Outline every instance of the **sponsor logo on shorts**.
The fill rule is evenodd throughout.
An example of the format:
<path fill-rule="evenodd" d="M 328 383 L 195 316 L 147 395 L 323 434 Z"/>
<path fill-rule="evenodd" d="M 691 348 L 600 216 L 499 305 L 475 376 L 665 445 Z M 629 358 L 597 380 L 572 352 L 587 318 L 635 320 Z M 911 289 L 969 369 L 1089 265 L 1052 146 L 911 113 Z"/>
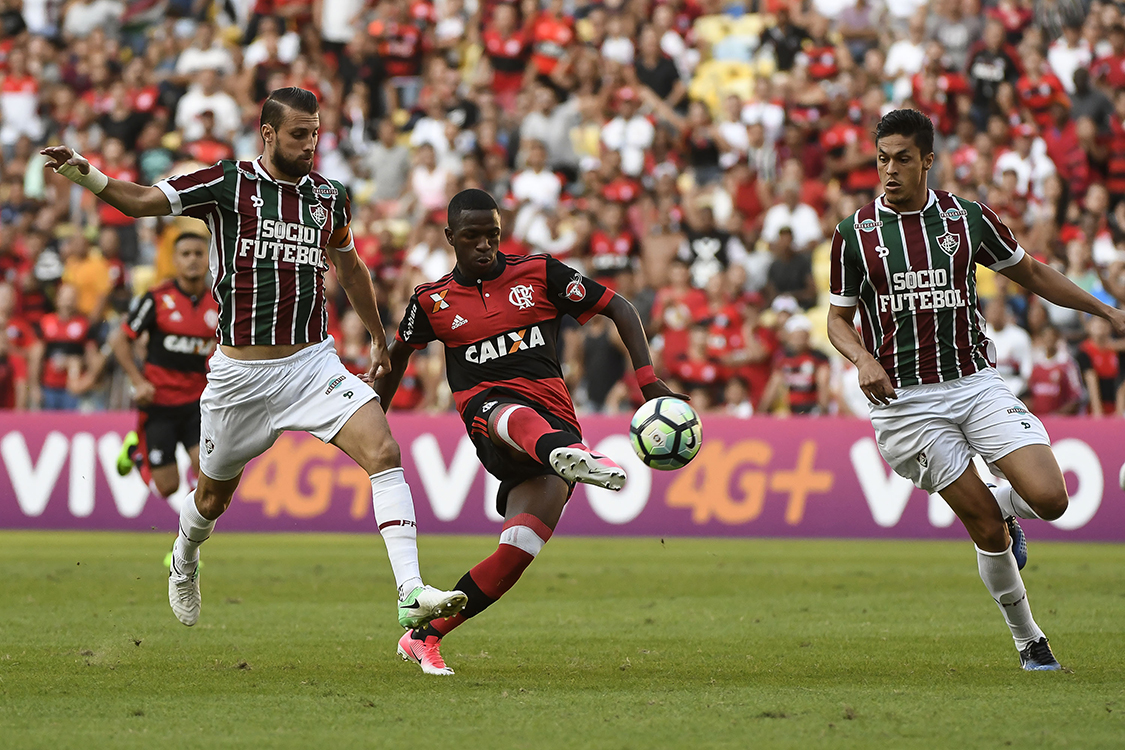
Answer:
<path fill-rule="evenodd" d="M 492 400 L 494 401 L 489 401 L 484 404 L 481 409 L 481 414 L 486 414 L 498 405 L 498 401 Z"/>
<path fill-rule="evenodd" d="M 149 452 L 149 463 L 153 465 L 158 465 L 162 463 L 164 456 L 163 451 L 159 449 L 155 448 Z"/>
<path fill-rule="evenodd" d="M 328 395 L 346 380 L 346 377 L 341 375 L 333 378 L 329 383 L 325 391 L 325 394 Z"/>
<path fill-rule="evenodd" d="M 1028 414 L 1028 411 L 1026 409 L 1019 407 L 1015 407 L 1007 409 L 1006 414 Z"/>
<path fill-rule="evenodd" d="M 928 467 L 928 459 L 925 452 L 923 451 L 918 454 L 917 459 L 918 463 L 923 467 Z"/>
<path fill-rule="evenodd" d="M 1026 431 L 1027 430 L 1031 429 L 1032 425 L 1030 423 L 1025 421 L 1021 421 L 1020 423 L 1023 427 Z"/>
<path fill-rule="evenodd" d="M 207 454 L 210 455 L 214 450 L 215 446 L 214 441 L 207 437 L 204 441 L 204 446 Z"/>
<path fill-rule="evenodd" d="M 354 396 L 354 392 L 349 390 L 343 393 L 343 397 L 350 399 Z"/>

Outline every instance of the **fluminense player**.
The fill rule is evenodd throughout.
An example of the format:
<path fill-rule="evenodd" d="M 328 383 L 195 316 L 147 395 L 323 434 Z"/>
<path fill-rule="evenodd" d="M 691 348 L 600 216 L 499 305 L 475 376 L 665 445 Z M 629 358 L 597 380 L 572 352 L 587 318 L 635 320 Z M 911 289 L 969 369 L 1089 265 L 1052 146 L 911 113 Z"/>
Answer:
<path fill-rule="evenodd" d="M 445 237 L 454 250 L 456 261 L 453 271 L 435 282 L 419 285 L 409 302 L 390 352 L 391 370 L 374 385 L 388 407 L 413 352 L 436 340 L 444 344 L 448 382 L 468 433 L 486 470 L 501 481 L 495 505 L 505 520 L 497 551 L 465 573 L 456 586 L 468 595 L 468 603 L 460 614 L 405 633 L 398 645 L 399 656 L 420 665 L 425 674 L 453 675 L 440 654 L 441 638 L 491 605 L 515 584 L 552 535 L 576 481 L 616 490 L 625 485 L 625 472 L 606 457 L 591 451 L 582 441 L 581 430 L 562 373 L 556 344 L 562 316 L 571 315 L 583 324 L 599 313 L 613 320 L 630 357 L 645 399 L 675 395 L 654 375 L 647 339 L 637 312 L 626 299 L 546 254 L 510 258 L 497 251 L 502 231 L 496 201 L 485 191 L 470 189 L 456 194 L 449 204 Z"/>
<path fill-rule="evenodd" d="M 833 236 L 828 334 L 834 346 L 858 368 L 860 385 L 868 400 L 880 452 L 895 471 L 926 491 L 939 493 L 957 514 L 976 546 L 980 576 L 1007 621 L 1024 670 L 1061 669 L 1031 612 L 1020 571 L 1026 561 L 1026 541 L 1016 518 L 1057 520 L 1068 507 L 1066 486 L 1043 425 L 1015 396 L 995 369 L 994 347 L 985 335 L 976 293 L 975 265 L 984 264 L 1052 303 L 1105 318 L 1119 334 L 1125 333 L 1125 313 L 1103 304 L 1056 271 L 1027 255 L 1011 232 L 988 206 L 927 187 L 927 175 L 934 162 L 932 122 L 916 110 L 900 109 L 883 116 L 875 133 L 878 169 L 884 194 L 839 224 Z M 1010 486 L 989 488 L 969 462 L 978 453 Z M 862 335 L 853 326 L 853 316 L 859 306 Z"/>
<path fill-rule="evenodd" d="M 169 602 L 179 621 L 190 626 L 198 621 L 201 603 L 198 575 L 198 548 L 211 534 L 217 518 L 228 508 L 246 463 L 268 449 L 283 431 L 305 431 L 340 448 L 370 475 L 376 520 L 385 543 L 399 591 L 398 619 L 403 628 L 421 627 L 434 618 L 455 615 L 468 601 L 464 593 L 440 591 L 422 583 L 417 556 L 415 516 L 411 493 L 402 473 L 399 450 L 372 388 L 342 365 L 327 331 L 327 312 L 323 278 L 330 259 L 341 285 L 372 337 L 370 380 L 391 368 L 371 277 L 357 257 L 350 229 L 351 210 L 345 187 L 312 171 L 320 121 L 315 94 L 293 86 L 271 92 L 261 109 L 262 156 L 252 161 L 227 161 L 147 187 L 107 177 L 66 145 L 43 149 L 51 168 L 131 217 L 187 215 L 204 220 L 211 230 L 210 261 L 212 293 L 218 304 L 217 348 L 200 402 L 201 429 L 200 474 L 197 488 L 183 502 L 169 573 Z"/>

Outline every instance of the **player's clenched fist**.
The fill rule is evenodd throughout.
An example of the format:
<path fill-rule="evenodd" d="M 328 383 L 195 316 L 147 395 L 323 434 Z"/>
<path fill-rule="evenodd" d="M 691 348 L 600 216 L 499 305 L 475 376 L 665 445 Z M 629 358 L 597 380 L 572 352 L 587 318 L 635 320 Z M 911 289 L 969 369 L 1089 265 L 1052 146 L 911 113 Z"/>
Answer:
<path fill-rule="evenodd" d="M 872 404 L 885 405 L 898 398 L 893 385 L 885 370 L 877 360 L 869 357 L 858 367 L 859 382 L 861 389 Z"/>

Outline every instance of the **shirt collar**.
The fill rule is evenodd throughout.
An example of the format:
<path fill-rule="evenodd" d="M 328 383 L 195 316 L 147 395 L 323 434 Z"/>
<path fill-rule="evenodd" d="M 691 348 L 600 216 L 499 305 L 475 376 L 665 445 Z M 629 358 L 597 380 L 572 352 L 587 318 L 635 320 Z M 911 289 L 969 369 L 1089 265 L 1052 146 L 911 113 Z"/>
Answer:
<path fill-rule="evenodd" d="M 916 211 L 899 211 L 886 204 L 885 200 L 885 193 L 880 195 L 876 200 L 876 206 L 880 209 L 889 212 L 901 215 L 914 215 L 922 213 L 930 208 L 937 200 L 935 192 L 929 188 L 927 202 L 923 209 Z"/>
<path fill-rule="evenodd" d="M 287 185 L 299 187 L 309 180 L 309 175 L 305 175 L 296 183 L 278 180 L 271 176 L 262 164 L 263 157 L 259 156 L 253 163 L 256 172 L 264 179 L 273 183 L 283 185 Z"/>
<path fill-rule="evenodd" d="M 505 255 L 497 251 L 495 263 L 488 273 L 481 276 L 480 281 L 490 281 L 499 277 L 505 270 L 507 263 Z M 455 281 L 460 284 L 466 286 L 475 286 L 477 281 L 472 280 L 463 275 L 455 264 L 452 274 Z"/>

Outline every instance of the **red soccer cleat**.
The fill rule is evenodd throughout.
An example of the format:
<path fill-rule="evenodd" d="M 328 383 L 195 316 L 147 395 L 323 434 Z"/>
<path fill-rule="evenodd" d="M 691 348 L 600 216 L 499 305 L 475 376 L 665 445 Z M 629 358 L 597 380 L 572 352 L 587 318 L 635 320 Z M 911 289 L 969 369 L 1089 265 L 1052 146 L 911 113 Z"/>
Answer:
<path fill-rule="evenodd" d="M 436 636 L 430 636 L 422 640 L 413 638 L 414 630 L 406 632 L 399 641 L 397 651 L 398 655 L 405 661 L 412 661 L 420 666 L 424 674 L 437 675 L 453 675 L 454 671 L 447 667 L 440 652 L 440 639 Z"/>

